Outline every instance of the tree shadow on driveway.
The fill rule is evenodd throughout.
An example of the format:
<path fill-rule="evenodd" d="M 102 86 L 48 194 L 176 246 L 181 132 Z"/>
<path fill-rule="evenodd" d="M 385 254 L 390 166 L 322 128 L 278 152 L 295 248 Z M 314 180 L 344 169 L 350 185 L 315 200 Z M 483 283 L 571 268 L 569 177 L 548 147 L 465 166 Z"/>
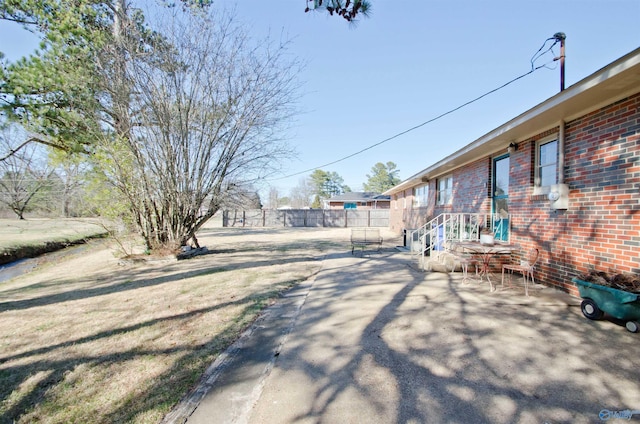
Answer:
<path fill-rule="evenodd" d="M 276 365 L 253 412 L 250 422 L 461 422 L 511 423 L 516 422 L 595 422 L 601 410 L 639 409 L 640 405 L 640 361 L 636 355 L 637 337 L 606 322 L 592 322 L 584 319 L 577 308 L 560 303 L 512 299 L 523 295 L 515 290 L 490 293 L 488 286 L 475 283 L 461 285 L 459 275 L 415 272 L 398 259 L 398 254 L 384 253 L 363 259 L 341 256 L 328 258 L 311 291 L 295 327 L 277 359 Z"/>

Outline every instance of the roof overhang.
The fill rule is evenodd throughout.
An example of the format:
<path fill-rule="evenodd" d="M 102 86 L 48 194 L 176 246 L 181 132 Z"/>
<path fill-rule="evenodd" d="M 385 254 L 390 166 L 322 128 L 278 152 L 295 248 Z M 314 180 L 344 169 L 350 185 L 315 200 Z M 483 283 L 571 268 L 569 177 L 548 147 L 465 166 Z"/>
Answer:
<path fill-rule="evenodd" d="M 640 92 L 640 48 L 639 48 L 596 72 L 488 133 L 447 157 L 411 177 L 383 193 L 389 195 L 402 191 L 451 172 L 455 169 L 482 157 L 489 156 L 501 151 L 505 151 L 511 142 L 518 142 L 559 126 L 561 122 L 567 122 L 585 115 L 624 98 Z"/>

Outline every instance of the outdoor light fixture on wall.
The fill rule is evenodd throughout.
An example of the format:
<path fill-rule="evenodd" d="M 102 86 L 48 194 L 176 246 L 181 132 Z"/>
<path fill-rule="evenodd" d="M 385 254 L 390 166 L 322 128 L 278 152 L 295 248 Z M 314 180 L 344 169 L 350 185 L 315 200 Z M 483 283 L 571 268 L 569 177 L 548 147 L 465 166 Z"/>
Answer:
<path fill-rule="evenodd" d="M 517 150 L 518 146 L 515 142 L 511 142 L 508 147 L 507 150 L 508 153 L 511 153 Z"/>

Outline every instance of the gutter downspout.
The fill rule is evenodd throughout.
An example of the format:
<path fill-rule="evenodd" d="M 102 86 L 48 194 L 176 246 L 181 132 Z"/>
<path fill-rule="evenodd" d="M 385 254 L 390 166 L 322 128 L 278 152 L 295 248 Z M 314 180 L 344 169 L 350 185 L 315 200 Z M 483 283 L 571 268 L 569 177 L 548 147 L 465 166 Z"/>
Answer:
<path fill-rule="evenodd" d="M 564 184 L 565 147 L 565 122 L 562 118 L 559 124 L 558 156 L 559 166 L 558 184 Z M 565 46 L 566 34 L 559 32 L 554 34 L 554 38 L 560 42 L 561 46 L 560 54 L 559 58 L 554 58 L 554 60 L 559 59 L 560 61 L 560 91 L 564 91 L 565 87 Z"/>
<path fill-rule="evenodd" d="M 558 149 L 558 183 L 560 184 L 564 184 L 565 155 L 565 123 L 564 119 L 560 121 L 559 126 Z"/>

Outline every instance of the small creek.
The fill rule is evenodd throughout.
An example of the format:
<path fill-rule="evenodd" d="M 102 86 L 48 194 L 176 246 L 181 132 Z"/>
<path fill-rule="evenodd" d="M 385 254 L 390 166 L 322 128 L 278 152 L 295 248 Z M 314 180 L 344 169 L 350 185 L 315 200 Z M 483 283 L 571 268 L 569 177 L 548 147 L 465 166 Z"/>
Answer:
<path fill-rule="evenodd" d="M 0 266 L 0 283 L 4 282 L 16 277 L 29 273 L 39 266 L 64 258 L 80 254 L 90 248 L 95 247 L 97 243 L 103 242 L 99 240 L 91 240 L 86 243 L 67 247 L 53 252 L 45 253 L 33 258 L 25 258 L 6 264 Z"/>

